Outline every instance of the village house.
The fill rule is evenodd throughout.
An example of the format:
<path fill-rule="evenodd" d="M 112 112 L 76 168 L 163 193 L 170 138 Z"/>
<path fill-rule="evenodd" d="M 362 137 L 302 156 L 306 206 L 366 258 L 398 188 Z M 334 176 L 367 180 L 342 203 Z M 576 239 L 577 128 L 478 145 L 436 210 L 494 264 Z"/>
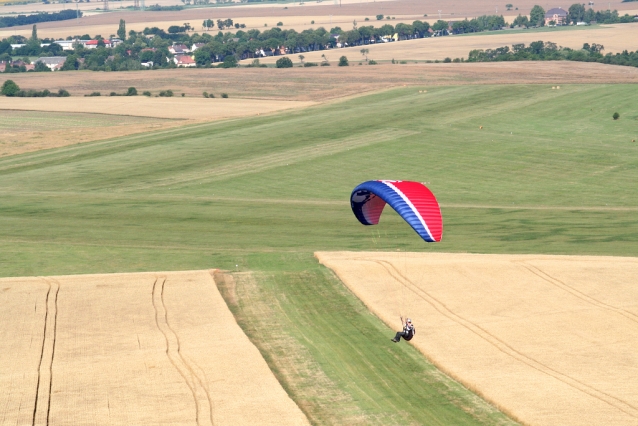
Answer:
<path fill-rule="evenodd" d="M 177 67 L 195 67 L 196 63 L 194 59 L 190 56 L 186 55 L 176 55 L 173 59 Z"/>
<path fill-rule="evenodd" d="M 92 41 L 90 40 L 82 40 L 75 39 L 71 40 L 56 40 L 53 42 L 61 46 L 63 50 L 74 50 L 76 45 L 78 44 L 82 44 L 83 45 L 87 42 Z"/>
<path fill-rule="evenodd" d="M 559 7 L 560 8 L 553 8 L 547 11 L 545 15 L 545 25 L 549 26 L 551 25 L 555 25 L 559 26 L 568 24 L 567 18 L 569 13 L 563 9 Z"/>
<path fill-rule="evenodd" d="M 191 51 L 194 52 L 199 48 L 205 46 L 205 43 L 194 43 L 191 48 Z"/>
<path fill-rule="evenodd" d="M 52 71 L 56 71 L 60 69 L 64 64 L 66 60 L 66 57 L 40 57 L 42 58 L 38 58 L 35 62 L 41 62 L 45 65 Z"/>
<path fill-rule="evenodd" d="M 11 66 L 15 66 L 20 67 L 24 66 L 26 70 L 27 71 L 31 71 L 35 69 L 35 65 L 33 64 L 27 63 L 22 60 L 18 60 L 11 62 Z"/>
<path fill-rule="evenodd" d="M 182 44 L 174 44 L 168 48 L 169 52 L 174 55 L 189 53 L 190 51 L 186 45 Z"/>
<path fill-rule="evenodd" d="M 76 45 L 81 45 L 88 49 L 94 49 L 98 47 L 98 40 L 73 39 L 71 40 L 57 40 L 53 42 L 61 46 L 63 50 L 74 50 Z M 102 39 L 106 47 L 115 47 L 122 42 L 122 40 L 113 38 L 115 39 Z"/>
<path fill-rule="evenodd" d="M 96 49 L 98 46 L 99 40 L 90 40 L 83 44 L 86 49 Z M 112 47 L 112 42 L 109 40 L 106 39 L 102 40 L 105 46 L 105 47 L 110 48 Z"/>

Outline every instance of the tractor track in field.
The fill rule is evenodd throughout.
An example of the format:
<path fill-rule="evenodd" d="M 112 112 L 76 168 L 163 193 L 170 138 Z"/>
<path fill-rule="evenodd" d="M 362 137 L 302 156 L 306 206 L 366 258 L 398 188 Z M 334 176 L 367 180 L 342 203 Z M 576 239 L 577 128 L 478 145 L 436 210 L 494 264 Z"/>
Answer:
<path fill-rule="evenodd" d="M 195 406 L 195 421 L 198 426 L 208 424 L 214 426 L 214 405 L 206 379 L 201 377 L 195 372 L 191 362 L 203 374 L 202 369 L 194 362 L 188 360 L 181 352 L 181 343 L 178 335 L 170 323 L 168 312 L 165 302 L 164 293 L 165 285 L 167 280 L 166 277 L 159 277 L 154 280 L 152 291 L 152 302 L 155 312 L 155 322 L 158 329 L 164 337 L 166 346 L 165 352 L 169 361 L 183 379 L 193 398 Z"/>
<path fill-rule="evenodd" d="M 518 261 L 519 264 L 533 274 L 552 285 L 565 291 L 584 302 L 602 309 L 608 310 L 620 315 L 633 322 L 638 323 L 638 315 L 624 309 L 605 303 L 582 292 L 535 266 L 531 265 L 524 261 Z"/>
<path fill-rule="evenodd" d="M 613 407 L 634 418 L 638 418 L 638 407 L 614 396 L 597 389 L 538 361 L 517 350 L 506 342 L 491 333 L 479 325 L 455 313 L 442 302 L 424 290 L 420 288 L 398 270 L 389 262 L 381 260 L 372 260 L 360 258 L 360 260 L 376 263 L 384 269 L 394 279 L 402 286 L 406 288 L 428 304 L 445 317 L 468 330 L 496 348 L 500 352 L 509 356 L 524 364 L 565 384 Z"/>
<path fill-rule="evenodd" d="M 49 425 L 50 418 L 53 371 L 52 371 L 55 354 L 55 349 L 57 334 L 58 300 L 60 285 L 56 280 L 41 277 L 48 287 L 45 299 L 45 310 L 43 335 L 37 375 L 36 390 L 32 420 L 32 426 L 39 424 L 44 424 Z M 46 399 L 46 411 L 44 409 Z"/>

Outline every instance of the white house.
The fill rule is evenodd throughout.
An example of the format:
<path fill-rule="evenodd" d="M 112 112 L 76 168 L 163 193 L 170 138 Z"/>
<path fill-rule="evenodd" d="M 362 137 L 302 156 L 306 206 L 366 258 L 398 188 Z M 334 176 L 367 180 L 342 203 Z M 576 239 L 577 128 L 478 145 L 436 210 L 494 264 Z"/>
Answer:
<path fill-rule="evenodd" d="M 177 67 L 196 67 L 196 63 L 194 59 L 190 56 L 186 55 L 176 55 L 173 59 Z"/>
<path fill-rule="evenodd" d="M 35 62 L 35 63 L 40 62 L 44 63 L 50 70 L 55 71 L 60 69 L 64 64 L 66 60 L 66 57 L 63 57 L 58 56 L 54 57 L 44 57 L 38 58 Z"/>

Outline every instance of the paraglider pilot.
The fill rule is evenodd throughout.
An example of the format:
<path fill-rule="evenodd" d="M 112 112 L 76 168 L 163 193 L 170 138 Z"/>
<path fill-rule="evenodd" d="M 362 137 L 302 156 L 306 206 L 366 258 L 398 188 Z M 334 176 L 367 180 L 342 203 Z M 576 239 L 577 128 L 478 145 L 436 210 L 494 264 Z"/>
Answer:
<path fill-rule="evenodd" d="M 406 319 L 404 324 L 403 319 L 401 316 L 401 321 L 403 325 L 403 331 L 397 332 L 395 337 L 391 340 L 396 343 L 398 343 L 402 336 L 406 341 L 410 341 L 414 337 L 415 333 L 415 328 L 410 318 Z"/>

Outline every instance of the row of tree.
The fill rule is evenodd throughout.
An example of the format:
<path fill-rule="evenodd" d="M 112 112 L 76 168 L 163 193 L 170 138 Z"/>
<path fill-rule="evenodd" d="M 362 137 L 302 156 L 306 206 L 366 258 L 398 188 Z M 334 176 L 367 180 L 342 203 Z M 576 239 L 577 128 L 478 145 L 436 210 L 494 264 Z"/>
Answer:
<path fill-rule="evenodd" d="M 453 22 L 451 26 L 453 34 L 461 34 L 495 30 L 499 30 L 507 25 L 502 15 L 486 15 L 473 19 Z M 448 25 L 441 25 L 444 27 L 448 27 Z M 438 21 L 435 25 L 439 24 Z"/>
<path fill-rule="evenodd" d="M 468 57 L 468 62 L 487 62 L 510 61 L 548 61 L 563 60 L 589 62 L 597 62 L 606 64 L 619 65 L 638 67 L 638 51 L 630 52 L 626 50 L 621 53 L 612 54 L 610 53 L 603 55 L 604 46 L 596 43 L 585 43 L 582 49 L 572 49 L 558 46 L 556 43 L 550 42 L 536 41 L 527 46 L 524 44 L 515 44 L 510 47 L 506 46 L 494 49 L 478 50 L 471 50 Z"/>
<path fill-rule="evenodd" d="M 57 93 L 49 91 L 47 88 L 42 91 L 37 91 L 32 89 L 26 90 L 21 89 L 13 80 L 6 80 L 0 88 L 0 94 L 9 97 L 69 97 L 70 95 L 68 91 L 64 89 L 59 89 Z"/>
<path fill-rule="evenodd" d="M 48 13 L 49 12 L 44 12 L 36 14 L 12 16 L 6 16 L 0 17 L 0 28 L 10 27 L 24 25 L 30 25 L 43 22 L 67 20 L 82 16 L 82 12 L 69 9 L 58 12 Z"/>

